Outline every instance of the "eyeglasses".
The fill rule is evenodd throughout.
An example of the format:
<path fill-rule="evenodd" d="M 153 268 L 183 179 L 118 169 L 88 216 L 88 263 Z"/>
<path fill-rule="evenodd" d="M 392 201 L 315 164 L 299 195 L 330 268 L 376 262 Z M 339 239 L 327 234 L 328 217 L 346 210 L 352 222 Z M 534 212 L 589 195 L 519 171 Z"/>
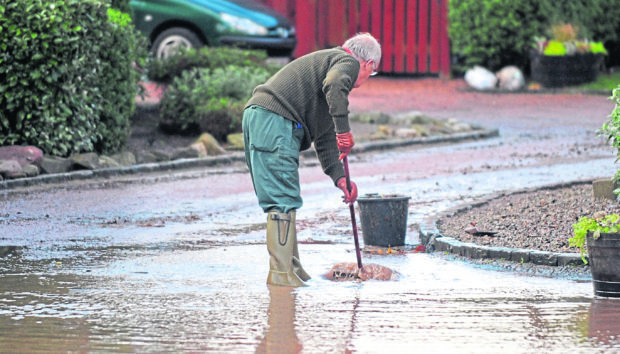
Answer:
<path fill-rule="evenodd" d="M 371 67 L 372 71 L 370 75 L 370 76 L 374 76 L 378 74 L 377 70 L 376 72 L 377 67 L 376 66 L 376 62 L 374 60 L 370 59 L 370 60 L 366 61 L 371 64 Z"/>

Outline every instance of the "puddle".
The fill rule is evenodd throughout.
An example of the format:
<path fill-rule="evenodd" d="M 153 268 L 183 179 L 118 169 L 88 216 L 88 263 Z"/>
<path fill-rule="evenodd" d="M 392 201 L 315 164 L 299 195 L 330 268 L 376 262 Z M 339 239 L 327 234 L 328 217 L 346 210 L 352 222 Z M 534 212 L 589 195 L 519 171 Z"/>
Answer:
<path fill-rule="evenodd" d="M 552 352 L 597 348 L 602 342 L 609 348 L 620 348 L 620 318 L 609 313 L 620 313 L 620 301 L 604 302 L 593 299 L 591 284 L 571 280 L 524 276 L 495 269 L 481 269 L 422 253 L 409 253 L 396 256 L 364 255 L 364 261 L 380 264 L 400 272 L 398 281 L 333 282 L 321 277 L 334 263 L 356 261 L 353 245 L 333 244 L 300 244 L 300 255 L 305 268 L 313 277 L 306 288 L 271 292 L 265 283 L 268 266 L 268 256 L 264 245 L 225 246 L 194 250 L 165 250 L 112 258 L 90 266 L 67 263 L 57 264 L 36 261 L 0 272 L 0 352 L 18 348 L 59 351 L 190 351 L 243 352 L 273 348 L 328 352 L 358 351 L 367 352 L 400 351 L 407 342 L 418 351 L 480 352 L 494 347 L 509 352 L 529 352 L 541 348 L 553 348 Z"/>

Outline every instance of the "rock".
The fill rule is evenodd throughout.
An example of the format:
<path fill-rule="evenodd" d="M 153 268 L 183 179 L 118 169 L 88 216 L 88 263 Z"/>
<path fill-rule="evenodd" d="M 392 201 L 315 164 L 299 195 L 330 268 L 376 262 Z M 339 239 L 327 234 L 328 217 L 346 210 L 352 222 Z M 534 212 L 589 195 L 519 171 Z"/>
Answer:
<path fill-rule="evenodd" d="M 22 169 L 26 177 L 34 177 L 38 176 L 40 172 L 38 167 L 35 165 L 25 165 L 27 166 L 23 166 Z"/>
<path fill-rule="evenodd" d="M 201 157 L 205 157 L 208 155 L 207 151 L 205 147 L 202 143 L 197 142 L 193 144 L 192 143 L 189 147 L 194 150 L 198 153 L 198 157 L 203 158 Z"/>
<path fill-rule="evenodd" d="M 593 192 L 593 197 L 596 199 L 600 199 L 617 200 L 617 196 L 614 192 L 614 190 L 620 187 L 615 183 L 614 183 L 612 179 L 600 179 L 592 182 Z"/>
<path fill-rule="evenodd" d="M 118 153 L 111 156 L 111 158 L 112 158 L 122 166 L 128 167 L 136 164 L 136 159 L 135 155 L 131 152 L 127 151 L 119 153 Z"/>
<path fill-rule="evenodd" d="M 73 169 L 78 170 L 84 170 L 82 169 L 90 170 L 94 170 L 102 167 L 99 161 L 99 157 L 96 153 L 92 152 L 90 153 L 74 154 L 69 158 L 72 163 Z"/>
<path fill-rule="evenodd" d="M 401 124 L 405 125 L 409 124 L 413 124 L 414 122 L 413 120 L 417 117 L 425 117 L 423 113 L 420 111 L 407 111 L 409 112 L 399 113 L 391 116 L 390 122 L 397 124 Z"/>
<path fill-rule="evenodd" d="M 377 129 L 379 133 L 384 135 L 386 136 L 390 136 L 392 135 L 392 131 L 390 127 L 386 125 L 379 125 Z"/>
<path fill-rule="evenodd" d="M 466 123 L 459 123 L 457 124 L 451 125 L 450 127 L 453 132 L 459 133 L 471 131 L 472 129 L 470 125 Z"/>
<path fill-rule="evenodd" d="M 430 125 L 435 124 L 435 120 L 425 115 L 419 114 L 421 115 L 416 115 L 409 118 L 409 123 L 411 124 L 424 125 Z"/>
<path fill-rule="evenodd" d="M 521 70 L 514 66 L 508 66 L 503 68 L 495 74 L 499 82 L 499 88 L 504 90 L 513 91 L 520 90 L 525 87 L 525 81 L 524 76 Z"/>
<path fill-rule="evenodd" d="M 44 156 L 41 165 L 41 173 L 54 174 L 60 173 L 64 173 L 69 172 L 73 163 L 69 159 L 60 157 L 52 156 Z"/>
<path fill-rule="evenodd" d="M 173 160 L 187 158 L 196 158 L 200 157 L 198 151 L 190 146 L 190 147 L 179 148 L 174 151 L 172 157 Z"/>
<path fill-rule="evenodd" d="M 466 132 L 472 130 L 472 129 L 471 125 L 462 122 L 456 119 L 452 118 L 446 121 L 446 125 L 449 127 L 452 132 L 460 133 L 461 132 Z"/>
<path fill-rule="evenodd" d="M 228 148 L 230 149 L 237 150 L 243 150 L 244 148 L 244 140 L 243 133 L 237 133 L 233 134 L 229 134 L 227 137 Z"/>
<path fill-rule="evenodd" d="M 400 128 L 395 131 L 395 136 L 398 138 L 404 138 L 408 139 L 415 138 L 420 136 L 420 134 L 417 130 L 409 128 Z"/>
<path fill-rule="evenodd" d="M 141 155 L 139 155 L 138 160 L 138 162 L 143 163 L 151 163 L 167 161 L 171 160 L 171 155 L 170 155 L 163 151 L 159 150 L 151 150 L 153 151 L 146 152 Z"/>
<path fill-rule="evenodd" d="M 99 168 L 117 168 L 121 167 L 120 163 L 116 161 L 116 160 L 109 156 L 108 156 L 103 155 L 99 157 Z"/>
<path fill-rule="evenodd" d="M 466 71 L 464 78 L 468 85 L 478 90 L 486 90 L 493 89 L 496 87 L 498 79 L 492 72 L 480 66 L 475 66 L 475 67 Z"/>
<path fill-rule="evenodd" d="M 40 166 L 43 158 L 43 154 L 41 150 L 33 146 L 4 146 L 0 148 L 0 160 L 13 160 L 19 163 L 20 166 L 24 166 L 32 164 L 38 166 Z"/>
<path fill-rule="evenodd" d="M 411 129 L 416 131 L 418 133 L 418 137 L 419 136 L 425 137 L 430 135 L 430 133 L 429 126 L 421 124 L 413 124 L 411 128 Z"/>
<path fill-rule="evenodd" d="M 13 160 L 0 160 L 0 175 L 7 179 L 17 178 L 21 178 L 26 177 L 26 175 L 21 166 L 17 161 Z"/>
<path fill-rule="evenodd" d="M 226 151 L 221 147 L 217 141 L 211 134 L 207 133 L 203 133 L 196 141 L 201 143 L 206 147 L 207 155 L 211 156 L 215 156 L 219 155 L 226 154 Z"/>

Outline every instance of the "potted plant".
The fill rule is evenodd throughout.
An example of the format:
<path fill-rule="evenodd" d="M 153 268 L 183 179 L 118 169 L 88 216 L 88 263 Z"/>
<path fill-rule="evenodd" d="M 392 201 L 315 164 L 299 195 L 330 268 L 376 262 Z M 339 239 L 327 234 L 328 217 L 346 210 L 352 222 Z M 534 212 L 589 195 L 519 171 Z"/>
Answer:
<path fill-rule="evenodd" d="M 581 217 L 573 226 L 574 236 L 568 240 L 570 247 L 579 247 L 583 262 L 590 265 L 595 295 L 609 297 L 620 297 L 620 214 L 607 214 L 603 212 L 597 212 L 591 217 Z M 615 100 L 615 106 L 608 120 L 599 131 L 599 134 L 604 135 L 616 151 L 617 155 L 620 159 L 620 86 L 613 91 L 611 99 Z M 617 183 L 620 179 L 620 169 L 615 174 L 613 180 Z M 620 188 L 614 191 L 620 196 Z M 586 259 L 586 249 L 589 260 Z"/>
<path fill-rule="evenodd" d="M 592 217 L 581 217 L 577 223 L 573 224 L 574 236 L 568 240 L 571 247 L 579 247 L 584 263 L 590 264 L 590 268 L 595 295 L 605 297 L 620 297 L 620 215 L 616 214 L 607 215 L 603 212 L 598 212 Z M 589 261 L 585 258 L 587 245 L 587 254 Z"/>
<path fill-rule="evenodd" d="M 546 87 L 560 87 L 580 84 L 596 80 L 604 55 L 608 54 L 601 42 L 593 42 L 586 39 L 578 39 L 578 28 L 568 24 L 559 24 L 552 26 L 550 39 L 543 37 L 535 37 L 535 50 L 531 52 L 531 79 Z"/>

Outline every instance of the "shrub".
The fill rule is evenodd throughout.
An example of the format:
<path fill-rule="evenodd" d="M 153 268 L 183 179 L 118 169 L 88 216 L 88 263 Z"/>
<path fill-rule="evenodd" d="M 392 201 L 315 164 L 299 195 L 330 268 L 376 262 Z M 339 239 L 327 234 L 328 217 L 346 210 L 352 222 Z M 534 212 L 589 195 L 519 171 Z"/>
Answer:
<path fill-rule="evenodd" d="M 275 72 L 276 68 L 271 68 L 265 63 L 266 55 L 265 51 L 255 50 L 249 50 L 230 47 L 204 47 L 198 50 L 180 48 L 176 54 L 164 59 L 154 59 L 147 64 L 147 72 L 149 80 L 162 83 L 169 83 L 183 72 L 195 68 L 200 68 L 211 69 L 222 68 L 230 65 L 256 67 L 263 67 Z"/>
<path fill-rule="evenodd" d="M 92 151 L 96 148 L 103 150 L 112 150 L 120 146 L 128 134 L 127 121 L 133 109 L 132 103 L 136 92 L 137 77 L 130 70 L 138 52 L 131 47 L 137 42 L 136 33 L 127 22 L 127 18 L 112 10 L 108 19 L 108 4 L 97 0 L 0 1 L 0 98 L 0 145 L 25 144 L 37 146 L 49 155 L 66 156 L 77 152 Z"/>
<path fill-rule="evenodd" d="M 222 98 L 213 100 L 206 105 L 197 107 L 197 124 L 201 131 L 208 132 L 218 140 L 222 142 L 226 141 L 227 135 L 233 132 L 241 132 L 241 122 L 245 101 L 232 100 L 227 98 Z"/>
<path fill-rule="evenodd" d="M 134 62 L 143 63 L 148 55 L 146 38 L 134 29 L 129 15 L 114 9 L 108 9 L 108 32 L 99 45 L 101 49 L 99 57 L 100 57 L 98 88 L 102 98 L 101 105 L 102 111 L 96 131 L 95 150 L 104 153 L 116 152 L 123 148 L 130 131 L 130 119 L 135 111 L 135 98 L 141 74 L 133 66 Z"/>
<path fill-rule="evenodd" d="M 176 126 L 176 130 L 182 132 L 190 132 L 199 128 L 212 134 L 221 142 L 229 132 L 240 131 L 240 118 L 244 104 L 249 98 L 254 87 L 268 79 L 271 74 L 266 68 L 254 67 L 241 67 L 232 65 L 224 68 L 218 68 L 213 70 L 196 68 L 182 73 L 179 77 L 175 78 L 160 102 L 160 113 L 162 124 L 169 126 Z"/>
<path fill-rule="evenodd" d="M 615 90 L 614 88 L 611 99 L 615 101 L 615 106 L 610 115 L 608 120 L 604 123 L 602 127 L 599 131 L 599 134 L 606 137 L 608 142 L 616 152 L 617 160 L 620 159 L 620 84 Z M 613 179 L 617 184 L 620 183 L 620 169 L 615 174 Z M 620 189 L 614 190 L 618 196 L 619 201 L 620 199 Z"/>
<path fill-rule="evenodd" d="M 586 240 L 588 231 L 592 232 L 593 239 L 598 239 L 601 233 L 616 233 L 620 231 L 620 216 L 616 214 L 607 215 L 603 212 L 598 212 L 592 217 L 585 216 L 580 218 L 577 223 L 573 224 L 574 235 L 569 240 L 569 246 L 579 248 L 582 259 L 585 264 L 589 263 L 586 261 L 587 250 L 587 244 Z"/>
<path fill-rule="evenodd" d="M 495 71 L 506 65 L 515 65 L 523 68 L 528 60 L 526 49 L 530 47 L 534 36 L 539 34 L 546 28 L 544 11 L 537 0 L 449 0 L 449 32 L 452 50 L 454 54 L 461 58 L 461 62 L 455 64 L 455 70 L 464 70 L 475 65 L 480 65 L 489 69 Z"/>
<path fill-rule="evenodd" d="M 528 0 L 449 0 L 449 31 L 452 52 L 459 61 L 453 65 L 455 70 L 462 71 L 475 65 L 481 65 L 493 71 L 507 65 L 516 65 L 524 69 L 529 67 L 529 52 L 536 36 L 552 35 L 546 32 L 556 24 L 570 23 L 579 27 L 582 35 L 595 41 L 617 40 L 620 29 L 620 7 L 607 0 L 564 0 L 550 1 Z"/>

